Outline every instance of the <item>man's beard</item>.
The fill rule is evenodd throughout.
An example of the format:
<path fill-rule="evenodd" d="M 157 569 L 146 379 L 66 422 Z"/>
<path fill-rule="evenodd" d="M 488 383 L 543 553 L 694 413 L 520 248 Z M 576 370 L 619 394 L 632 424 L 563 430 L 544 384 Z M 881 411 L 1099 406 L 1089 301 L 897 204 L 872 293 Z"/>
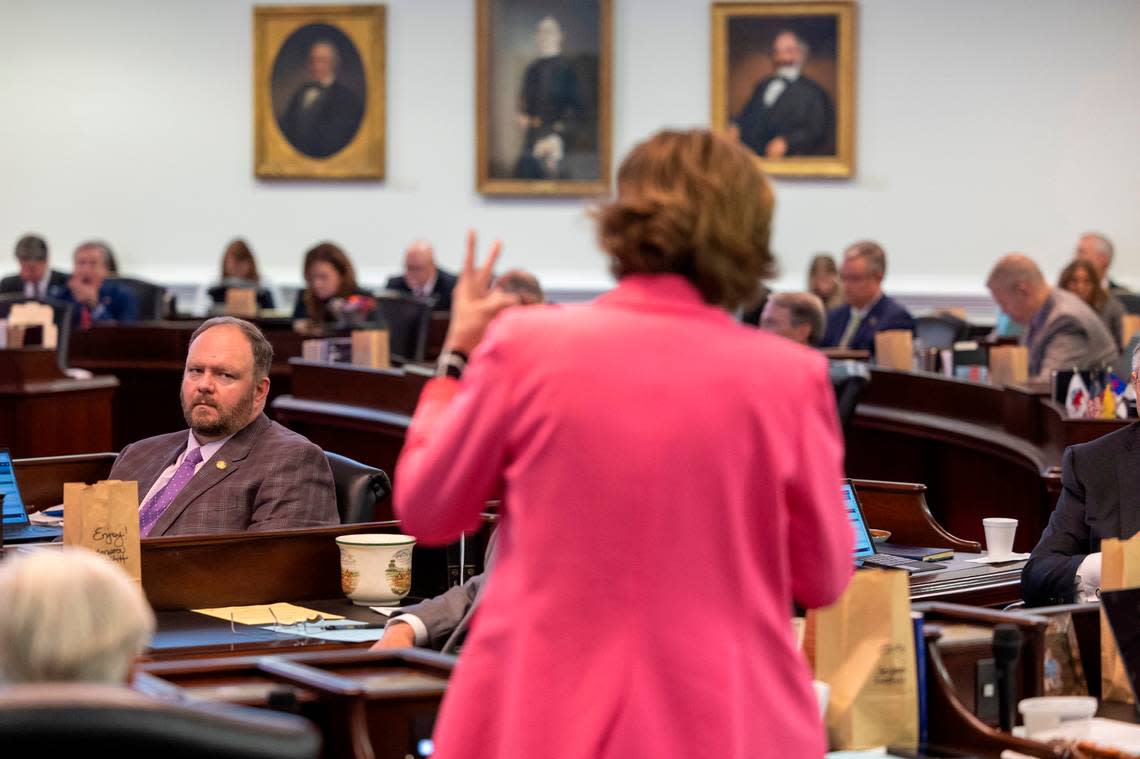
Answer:
<path fill-rule="evenodd" d="M 232 407 L 224 410 L 219 408 L 214 398 L 196 394 L 188 405 L 183 399 L 182 406 L 185 421 L 195 434 L 210 437 L 223 437 L 231 435 L 243 428 L 249 421 L 252 415 L 254 401 L 255 389 L 251 388 L 250 392 L 237 401 Z M 195 405 L 205 404 L 211 406 L 219 412 L 216 421 L 208 423 L 196 423 L 193 419 L 193 412 Z"/>

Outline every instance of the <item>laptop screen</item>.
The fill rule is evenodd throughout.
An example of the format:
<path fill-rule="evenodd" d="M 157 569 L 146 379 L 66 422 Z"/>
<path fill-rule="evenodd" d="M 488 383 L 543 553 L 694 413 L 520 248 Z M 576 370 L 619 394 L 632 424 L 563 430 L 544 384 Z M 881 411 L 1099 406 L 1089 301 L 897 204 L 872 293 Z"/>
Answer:
<path fill-rule="evenodd" d="M 29 520 L 16 483 L 10 453 L 7 449 L 0 449 L 0 492 L 3 496 L 3 524 L 26 524 Z"/>
<path fill-rule="evenodd" d="M 867 528 L 852 484 L 848 481 L 843 483 L 842 487 L 847 514 L 855 533 L 856 539 L 854 557 L 858 559 L 874 555 L 875 551 Z"/>

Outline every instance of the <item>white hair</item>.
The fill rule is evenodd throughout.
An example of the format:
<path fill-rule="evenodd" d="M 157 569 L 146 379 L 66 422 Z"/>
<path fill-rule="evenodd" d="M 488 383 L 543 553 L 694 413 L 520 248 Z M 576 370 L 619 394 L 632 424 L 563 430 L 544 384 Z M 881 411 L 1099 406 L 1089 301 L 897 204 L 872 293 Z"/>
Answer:
<path fill-rule="evenodd" d="M 81 682 L 123 684 L 137 655 L 141 654 L 154 632 L 155 617 L 138 584 L 108 559 L 88 549 L 65 547 L 60 550 L 40 549 L 3 561 L 0 570 L 0 682 Z"/>

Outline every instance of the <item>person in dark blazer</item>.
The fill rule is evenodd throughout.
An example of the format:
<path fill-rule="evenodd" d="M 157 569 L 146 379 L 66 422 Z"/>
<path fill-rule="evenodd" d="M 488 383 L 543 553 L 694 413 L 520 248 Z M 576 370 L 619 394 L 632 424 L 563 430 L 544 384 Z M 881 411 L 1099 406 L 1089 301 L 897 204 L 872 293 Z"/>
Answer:
<path fill-rule="evenodd" d="M 43 238 L 37 235 L 29 234 L 20 238 L 15 247 L 15 256 L 19 264 L 19 274 L 3 278 L 0 282 L 0 294 L 21 293 L 28 298 L 41 299 L 61 299 L 68 288 L 68 275 L 49 268 L 47 243 Z"/>
<path fill-rule="evenodd" d="M 809 49 L 805 41 L 791 30 L 778 32 L 772 44 L 773 74 L 760 80 L 746 106 L 733 119 L 741 141 L 762 157 L 776 159 L 790 156 L 828 153 L 834 151 L 834 123 L 833 108 L 825 89 L 802 73 Z"/>
<path fill-rule="evenodd" d="M 98 322 L 128 323 L 137 321 L 139 317 L 139 305 L 138 298 L 133 291 L 112 279 L 114 259 L 109 247 L 103 242 L 93 240 L 80 243 L 73 255 L 73 273 L 68 282 L 68 289 L 58 299 L 75 304 L 72 322 L 83 330 Z"/>
<path fill-rule="evenodd" d="M 836 347 L 874 351 L 874 337 L 877 332 L 889 330 L 914 330 L 914 319 L 904 306 L 883 293 L 881 285 L 886 269 L 885 250 L 874 241 L 859 241 L 846 248 L 840 270 L 840 277 L 843 283 L 845 304 L 829 312 L 821 347 Z"/>
<path fill-rule="evenodd" d="M 142 536 L 178 535 L 290 529 L 339 524 L 333 477 L 321 448 L 264 416 L 273 349 L 257 327 L 234 317 L 217 317 L 204 322 L 192 336 L 181 388 L 182 408 L 189 430 L 151 437 L 125 447 L 117 459 L 108 478 L 138 481 L 140 502 L 140 532 Z"/>
<path fill-rule="evenodd" d="M 295 92 L 279 122 L 281 131 L 292 146 L 305 155 L 316 158 L 326 158 L 345 148 L 356 134 L 364 114 L 362 99 L 356 92 L 336 80 L 341 56 L 335 44 L 328 40 L 319 40 L 310 47 L 306 67 L 307 81 Z"/>
<path fill-rule="evenodd" d="M 1100 547 L 1103 540 L 1110 538 L 1128 539 L 1140 531 L 1140 424 L 1133 424 L 1090 442 L 1067 447 L 1062 459 L 1062 492 L 1048 523 L 1022 572 L 1021 593 L 1026 604 L 1032 606 L 1060 604 L 1095 600 L 1100 586 Z M 1136 379 L 1137 354 L 1132 359 L 1134 383 Z"/>
<path fill-rule="evenodd" d="M 455 275 L 438 268 L 434 260 L 434 251 L 431 243 L 425 240 L 416 240 L 409 245 L 405 252 L 404 275 L 390 277 L 386 285 L 386 289 L 425 299 L 434 298 L 433 311 L 450 311 L 452 292 L 458 279 Z"/>

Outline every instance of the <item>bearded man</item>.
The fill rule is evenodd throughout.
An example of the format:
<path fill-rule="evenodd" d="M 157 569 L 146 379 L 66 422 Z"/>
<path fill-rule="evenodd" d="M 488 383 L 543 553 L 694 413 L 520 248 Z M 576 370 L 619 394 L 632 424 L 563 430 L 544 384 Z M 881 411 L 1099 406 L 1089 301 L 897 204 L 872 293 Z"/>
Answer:
<path fill-rule="evenodd" d="M 204 322 L 192 335 L 181 386 L 181 405 L 189 430 L 152 437 L 124 447 L 109 476 L 113 480 L 137 480 L 140 498 L 140 527 L 142 537 L 304 528 L 339 524 L 332 474 L 323 451 L 309 440 L 268 419 L 263 413 L 270 383 L 268 375 L 274 351 L 256 325 L 231 317 L 217 317 Z"/>

